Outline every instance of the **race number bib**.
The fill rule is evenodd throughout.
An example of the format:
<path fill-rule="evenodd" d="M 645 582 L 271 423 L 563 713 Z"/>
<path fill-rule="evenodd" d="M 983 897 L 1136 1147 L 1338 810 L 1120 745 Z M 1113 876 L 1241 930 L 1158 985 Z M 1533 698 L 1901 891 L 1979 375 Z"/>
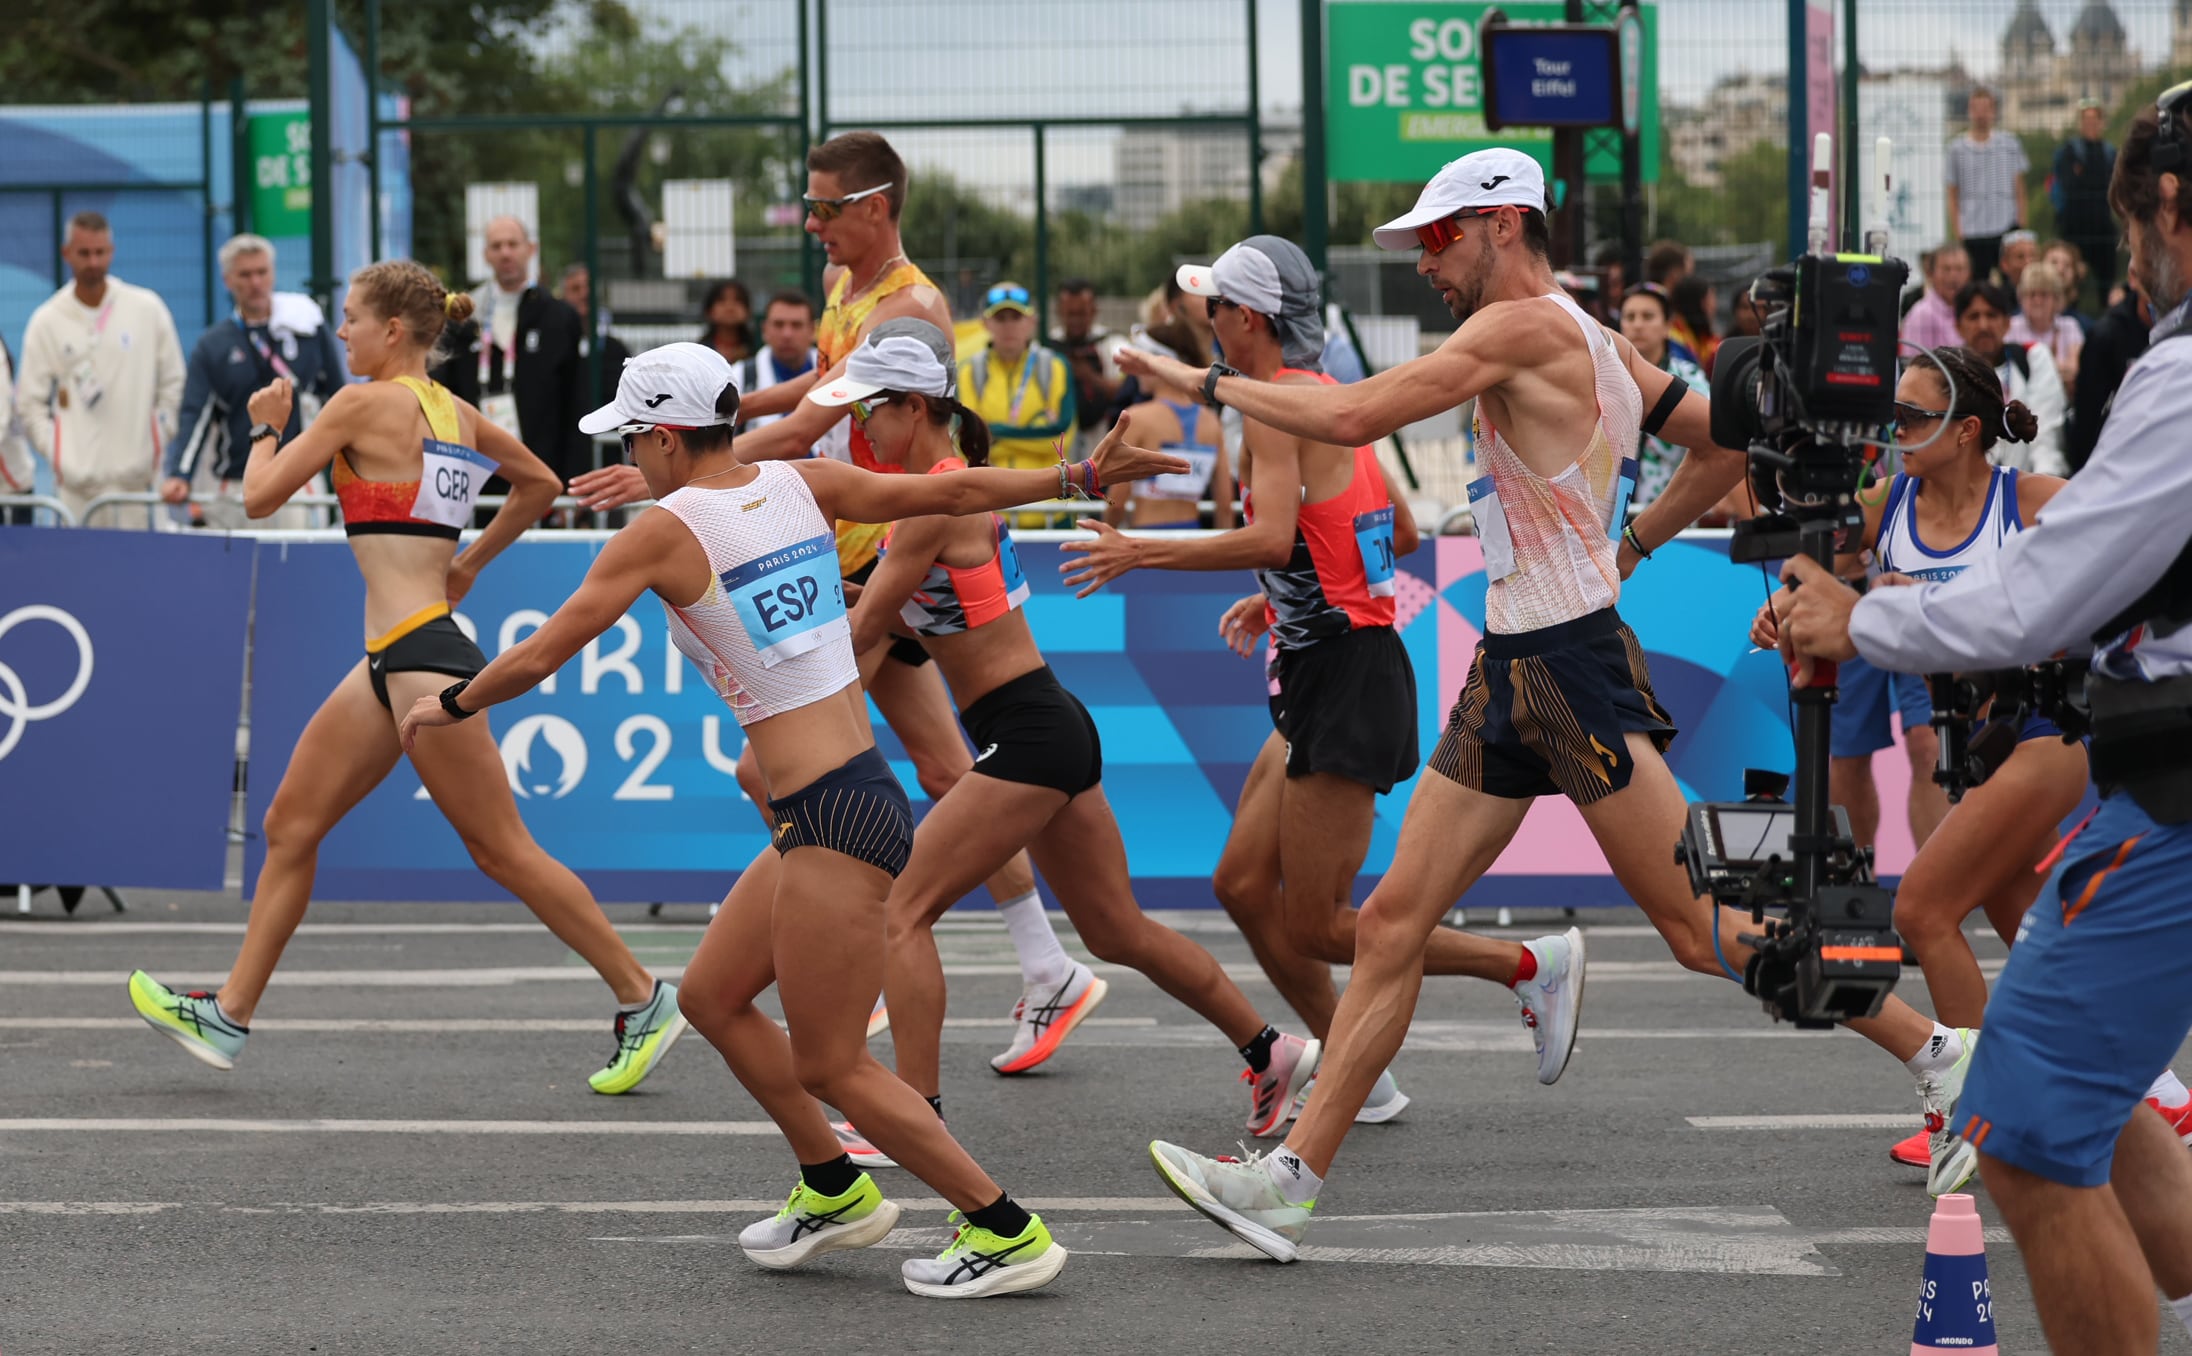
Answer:
<path fill-rule="evenodd" d="M 423 464 L 418 493 L 410 512 L 414 519 L 460 529 L 470 525 L 474 506 L 488 478 L 494 474 L 498 466 L 492 459 L 459 444 L 427 439 L 422 444 Z"/>
<path fill-rule="evenodd" d="M 1219 450 L 1213 447 L 1187 445 L 1165 445 L 1160 450 L 1188 461 L 1191 469 L 1186 472 L 1168 473 L 1145 480 L 1141 493 L 1148 497 L 1193 502 L 1200 501 L 1211 483 Z"/>
<path fill-rule="evenodd" d="M 481 396 L 478 407 L 482 417 L 515 436 L 520 434 L 517 408 L 514 395 L 506 393 Z"/>
<path fill-rule="evenodd" d="M 1609 528 L 1609 536 L 1618 543 L 1626 526 L 1628 508 L 1639 481 L 1640 465 L 1638 458 L 1630 457 L 1621 461 Z"/>
<path fill-rule="evenodd" d="M 1389 597 L 1395 594 L 1394 568 L 1395 562 L 1394 533 L 1395 509 L 1389 504 L 1376 510 L 1356 515 L 1353 520 L 1356 540 L 1363 564 L 1368 592 L 1373 597 Z"/>
<path fill-rule="evenodd" d="M 720 575 L 720 581 L 764 667 L 772 668 L 837 638 L 850 636 L 834 536 L 825 533 L 754 560 Z"/>
<path fill-rule="evenodd" d="M 1468 484 L 1467 489 L 1476 534 L 1482 549 L 1487 577 L 1493 582 L 1503 580 L 1517 572 L 1509 527 L 1498 498 L 1493 478 L 1488 475 Z"/>
<path fill-rule="evenodd" d="M 1008 601 L 1017 604 L 1024 602 L 1028 595 L 1029 589 L 1010 534 L 1000 527 L 997 536 L 997 557 L 1000 573 Z"/>

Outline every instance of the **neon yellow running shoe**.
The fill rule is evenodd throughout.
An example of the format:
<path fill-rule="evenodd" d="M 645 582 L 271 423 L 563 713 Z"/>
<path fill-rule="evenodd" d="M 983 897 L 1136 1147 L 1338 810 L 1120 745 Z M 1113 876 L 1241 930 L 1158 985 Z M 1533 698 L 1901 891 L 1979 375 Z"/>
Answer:
<path fill-rule="evenodd" d="M 1029 1225 L 1016 1237 L 1006 1238 L 967 1222 L 959 1211 L 954 1211 L 949 1218 L 958 1228 L 952 1242 L 934 1259 L 910 1259 L 901 1264 L 902 1281 L 911 1293 L 929 1298 L 962 1299 L 1013 1293 L 1038 1288 L 1058 1276 L 1069 1254 L 1057 1244 L 1039 1216 L 1031 1215 Z"/>
<path fill-rule="evenodd" d="M 747 1226 L 738 1237 L 741 1248 L 752 1261 L 768 1269 L 787 1270 L 798 1266 L 824 1252 L 869 1247 L 885 1239 L 900 1217 L 900 1206 L 885 1199 L 872 1179 L 863 1172 L 851 1188 L 839 1196 L 825 1196 L 801 1183 L 795 1187 L 783 1208 L 773 1217 Z"/>
<path fill-rule="evenodd" d="M 589 1085 L 599 1094 L 614 1095 L 629 1092 L 647 1078 L 686 1030 L 688 1024 L 679 1010 L 676 987 L 657 980 L 653 994 L 646 1005 L 635 1011 L 618 1013 L 615 1023 L 616 1050 L 606 1066 L 589 1077 Z"/>
<path fill-rule="evenodd" d="M 129 992 L 134 1009 L 153 1029 L 169 1037 L 199 1061 L 223 1071 L 230 1070 L 243 1048 L 249 1029 L 232 1021 L 219 1007 L 213 992 L 175 993 L 139 969 L 129 977 Z"/>

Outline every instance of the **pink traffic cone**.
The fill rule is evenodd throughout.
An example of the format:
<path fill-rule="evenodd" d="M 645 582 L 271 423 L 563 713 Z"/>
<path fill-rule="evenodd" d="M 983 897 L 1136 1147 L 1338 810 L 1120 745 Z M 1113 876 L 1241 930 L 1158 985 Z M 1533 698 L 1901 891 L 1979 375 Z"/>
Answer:
<path fill-rule="evenodd" d="M 1941 1356 L 1956 1352 L 1964 1356 L 1999 1356 L 1983 1242 L 1983 1225 L 1970 1194 L 1950 1194 L 1939 1197 L 1928 1229 L 1927 1252 L 1911 1347 L 1912 1356 Z"/>

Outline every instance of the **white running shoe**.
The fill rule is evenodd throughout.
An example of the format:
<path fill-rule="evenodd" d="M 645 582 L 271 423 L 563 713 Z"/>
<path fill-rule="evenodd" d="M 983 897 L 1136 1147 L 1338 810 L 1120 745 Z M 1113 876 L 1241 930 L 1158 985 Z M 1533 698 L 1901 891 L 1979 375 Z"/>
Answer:
<path fill-rule="evenodd" d="M 1072 1031 L 1103 1002 L 1108 992 L 1108 983 L 1076 960 L 1064 982 L 1026 985 L 1013 1013 L 1016 1025 L 1013 1040 L 1005 1051 L 991 1058 L 992 1067 L 1001 1074 L 1014 1075 L 1033 1070 L 1053 1055 Z"/>
<path fill-rule="evenodd" d="M 800 1182 L 777 1215 L 748 1226 L 738 1235 L 741 1248 L 751 1260 L 768 1269 L 789 1270 L 823 1252 L 863 1248 L 883 1241 L 899 1219 L 900 1207 L 884 1198 L 870 1177 L 863 1172 L 851 1189 L 838 1197 L 825 1197 Z"/>
<path fill-rule="evenodd" d="M 1966 1028 L 1955 1032 L 1964 1047 L 1958 1060 L 1945 1071 L 1920 1077 L 1918 1086 L 1928 1135 L 1929 1165 L 1927 1184 L 1928 1195 L 1935 1198 L 1958 1191 L 1975 1176 L 1978 1151 L 1958 1136 L 1952 1126 L 1980 1031 Z"/>
<path fill-rule="evenodd" d="M 1410 1098 L 1399 1090 L 1389 1070 L 1382 1073 L 1363 1106 L 1353 1118 L 1354 1124 L 1383 1124 L 1397 1119 L 1410 1103 Z M 1297 1120 L 1307 1104 L 1316 1084 L 1316 1078 L 1314 1074 L 1296 1097 L 1288 1115 L 1288 1122 Z"/>
<path fill-rule="evenodd" d="M 890 1030 L 890 1020 L 886 1000 L 879 995 L 871 1012 L 867 1027 L 867 1038 L 872 1039 Z"/>
<path fill-rule="evenodd" d="M 1296 1097 L 1305 1089 L 1321 1061 L 1321 1041 L 1281 1033 L 1271 1050 L 1268 1064 L 1261 1075 L 1250 1069 L 1242 1071 L 1241 1080 L 1251 1084 L 1251 1112 L 1246 1124 L 1251 1136 L 1266 1137 L 1281 1133 Z"/>
<path fill-rule="evenodd" d="M 1151 1141 L 1150 1157 L 1165 1185 L 1191 1207 L 1280 1263 L 1293 1262 L 1315 1204 L 1314 1200 L 1297 1205 L 1287 1201 L 1264 1165 L 1265 1155 L 1250 1152 L 1245 1159 L 1206 1157 L 1169 1142 Z"/>
<path fill-rule="evenodd" d="M 1546 1086 L 1558 1081 L 1569 1061 L 1577 1033 L 1585 979 L 1586 947 L 1580 928 L 1569 928 L 1563 935 L 1543 937 L 1526 944 L 1538 960 L 1537 974 L 1512 988 L 1525 1026 L 1529 1029 L 1537 1052 L 1538 1080 Z"/>
<path fill-rule="evenodd" d="M 854 1165 L 864 1168 L 896 1168 L 898 1164 L 858 1133 L 850 1121 L 830 1123 L 843 1151 Z"/>
<path fill-rule="evenodd" d="M 957 1227 L 953 1240 L 935 1259 L 909 1259 L 901 1264 L 902 1282 L 910 1293 L 930 1298 L 965 1299 L 1020 1292 L 1040 1287 L 1056 1277 L 1066 1264 L 1068 1252 L 1057 1244 L 1039 1216 L 1031 1216 L 1020 1234 L 1007 1238 L 972 1224 L 957 1210 L 949 1218 Z"/>

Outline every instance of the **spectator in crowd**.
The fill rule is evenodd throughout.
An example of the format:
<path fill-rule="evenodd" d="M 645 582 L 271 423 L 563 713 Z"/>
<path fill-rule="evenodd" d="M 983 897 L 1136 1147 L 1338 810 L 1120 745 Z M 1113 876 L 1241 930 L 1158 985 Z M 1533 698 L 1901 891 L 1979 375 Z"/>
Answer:
<path fill-rule="evenodd" d="M 1012 469 L 1034 469 L 1054 464 L 1067 449 L 1076 421 L 1074 387 L 1066 361 L 1048 347 L 1034 342 L 1036 321 L 1029 289 L 1009 280 L 992 286 L 984 296 L 983 322 L 990 344 L 959 361 L 959 401 L 982 417 L 989 426 L 992 438 L 989 465 Z M 1022 515 L 1016 526 L 1042 527 L 1043 515 Z"/>
<path fill-rule="evenodd" d="M 307 295 L 275 291 L 275 249 L 263 236 L 242 233 L 223 243 L 216 257 L 233 304 L 231 313 L 201 334 L 189 357 L 177 431 L 167 449 L 161 495 L 170 504 L 184 504 L 196 484 L 219 498 L 202 510 L 207 526 L 240 529 L 249 521 L 242 504 L 242 481 L 253 422 L 246 405 L 252 393 L 282 377 L 291 381 L 297 394 L 283 441 L 294 437 L 347 379 L 343 354 L 319 304 Z M 287 508 L 270 521 L 278 527 L 310 526 L 309 510 Z"/>
<path fill-rule="evenodd" d="M 1689 247 L 1677 241 L 1664 239 L 1655 242 L 1648 248 L 1645 259 L 1645 280 L 1668 289 L 1694 271 L 1694 257 Z"/>
<path fill-rule="evenodd" d="M 1674 338 L 1687 349 L 1697 369 L 1709 377 L 1720 342 L 1716 325 L 1718 306 L 1716 293 L 1709 282 L 1694 273 L 1685 276 L 1668 289 L 1666 299 L 1671 313 L 1670 324 Z"/>
<path fill-rule="evenodd" d="M 16 409 L 14 394 L 14 359 L 4 340 L 0 337 L 0 493 L 11 495 L 34 494 L 35 464 Z M 10 506 L 0 510 L 0 525 L 26 525 L 34 522 L 36 510 L 29 506 Z"/>
<path fill-rule="evenodd" d="M 588 383 L 579 353 L 585 330 L 576 310 L 530 281 L 538 248 L 521 220 L 505 216 L 486 223 L 484 250 L 492 277 L 472 293 L 476 317 L 450 332 L 450 357 L 431 372 L 435 380 L 478 407 L 480 413 L 501 428 L 512 432 L 565 482 L 594 467 L 591 441 L 577 429 L 578 419 L 591 408 Z M 486 493 L 507 493 L 508 483 L 497 475 L 488 481 Z"/>
<path fill-rule="evenodd" d="M 1191 470 L 1116 486 L 1110 491 L 1103 519 L 1112 525 L 1149 529 L 1192 529 L 1202 524 L 1199 502 L 1208 498 L 1213 504 L 1212 527 L 1223 530 L 1235 526 L 1235 486 L 1220 413 L 1201 402 L 1200 393 L 1172 387 L 1149 378 L 1151 399 L 1134 414 L 1133 437 L 1144 446 L 1157 446 L 1190 462 Z M 1192 329 L 1176 320 L 1166 325 L 1139 332 L 1132 341 L 1134 347 L 1200 367 L 1209 363 Z"/>
<path fill-rule="evenodd" d="M 2044 262 L 2035 262 L 2024 268 L 2019 288 L 2020 313 L 2012 319 L 2007 336 L 2009 343 L 2036 344 L 2048 348 L 2066 392 L 2074 392 L 2080 355 L 2085 336 L 2083 328 L 2062 310 L 2069 290 L 2054 269 Z"/>
<path fill-rule="evenodd" d="M 1999 264 L 2004 234 L 2026 226 L 2024 179 L 2029 167 L 2021 142 L 2013 135 L 1995 131 L 1997 102 L 1992 91 L 1982 86 L 1973 89 L 1968 100 L 1969 131 L 1953 140 L 1948 148 L 1946 182 L 1948 217 L 1967 250 L 1972 277 L 1983 280 L 1990 278 Z"/>
<path fill-rule="evenodd" d="M 1600 285 L 1598 294 L 1600 305 L 1599 318 L 1611 327 L 1618 327 L 1620 309 L 1629 287 L 1629 281 L 1626 277 L 1623 245 L 1618 242 L 1608 242 L 1601 245 L 1592 255 L 1593 266 L 1597 271 Z"/>
<path fill-rule="evenodd" d="M 1140 322 L 1144 329 L 1153 328 L 1168 323 L 1173 319 L 1172 305 L 1176 284 L 1170 284 L 1152 289 L 1142 301 L 1139 308 Z"/>
<path fill-rule="evenodd" d="M 1346 317 L 1337 303 L 1328 303 L 1325 309 L 1325 341 L 1321 354 L 1322 369 L 1340 384 L 1351 384 L 1365 379 L 1368 374 L 1367 361 L 1354 342 Z"/>
<path fill-rule="evenodd" d="M 698 342 L 716 350 L 734 365 L 750 356 L 754 347 L 751 323 L 752 309 L 751 294 L 745 285 L 734 278 L 715 283 L 707 293 L 702 310 L 706 326 Z"/>
<path fill-rule="evenodd" d="M 2024 271 L 2038 257 L 2039 245 L 2037 234 L 2031 230 L 2019 229 L 2004 234 L 2001 255 L 1994 280 L 1999 283 L 2015 298 L 2021 283 Z"/>
<path fill-rule="evenodd" d="M 1060 285 L 1057 294 L 1057 323 L 1050 336 L 1053 349 L 1066 359 L 1074 383 L 1079 433 L 1072 460 L 1084 460 L 1109 428 L 1105 417 L 1118 394 L 1121 376 L 1116 363 L 1116 352 L 1126 341 L 1098 323 L 1096 288 L 1086 279 L 1071 279 Z"/>
<path fill-rule="evenodd" d="M 2104 140 L 2105 114 L 2098 100 L 2087 98 L 2079 102 L 2077 132 L 2057 149 L 2052 166 L 2052 192 L 2058 230 L 2082 256 L 2085 274 L 2094 281 L 2094 312 L 2103 309 L 2116 278 L 2119 232 L 2106 198 L 2115 163 L 2117 150 Z M 2077 309 L 2074 294 L 2070 309 Z"/>
<path fill-rule="evenodd" d="M 610 317 L 605 306 L 597 311 L 591 307 L 590 271 L 584 262 L 575 262 L 566 266 L 559 281 L 557 297 L 572 308 L 581 321 L 581 335 L 578 352 L 590 374 L 593 343 L 598 341 L 603 352 L 599 384 L 591 398 L 604 404 L 615 387 L 632 355 L 627 345 L 610 333 Z"/>
<path fill-rule="evenodd" d="M 1646 283 L 1630 289 L 1622 301 L 1619 314 L 1620 331 L 1643 359 L 1687 382 L 1694 389 L 1703 391 L 1709 388 L 1705 374 L 1696 362 L 1676 350 L 1669 337 L 1674 313 L 1667 290 L 1656 284 Z M 1655 435 L 1643 435 L 1639 448 L 1639 472 L 1631 504 L 1638 509 L 1652 502 L 1665 487 L 1686 455 L 1686 448 L 1672 444 Z"/>
<path fill-rule="evenodd" d="M 742 394 L 750 394 L 797 378 L 814 369 L 819 359 L 815 338 L 816 313 L 812 300 L 800 290 L 781 290 L 765 304 L 761 326 L 763 346 L 733 368 L 734 378 Z M 831 455 L 850 461 L 850 421 L 838 420 L 809 450 L 809 455 Z M 758 415 L 739 424 L 736 432 L 744 435 L 782 419 L 784 415 Z"/>
<path fill-rule="evenodd" d="M 2066 475 L 2068 469 L 2061 449 L 2068 398 L 2047 345 L 2008 343 L 2011 302 L 2006 290 L 1996 283 L 1971 281 L 1958 292 L 1955 302 L 1959 335 L 1964 346 L 1994 366 L 2004 388 L 2005 400 L 2021 400 L 2038 420 L 2037 436 L 2018 444 L 2003 440 L 1993 450 L 1994 463 L 2044 475 Z"/>
<path fill-rule="evenodd" d="M 1959 345 L 1962 341 L 1957 326 L 1954 299 L 1972 278 L 1971 263 L 1967 250 L 1961 245 L 1951 242 L 1924 254 L 1921 259 L 1925 280 L 1925 293 L 1904 318 L 1902 336 L 1904 353 Z"/>
<path fill-rule="evenodd" d="M 184 383 L 184 365 L 174 321 L 159 295 L 109 275 L 115 244 L 106 218 L 88 210 L 69 219 L 61 252 L 74 280 L 34 310 L 26 328 L 16 408 L 35 449 L 52 466 L 56 495 L 80 520 L 91 500 L 105 493 L 150 493 L 168 439 L 174 435 Z M 153 521 L 149 506 L 102 516 L 97 526 L 148 529 Z"/>
<path fill-rule="evenodd" d="M 2147 350 L 2154 319 L 2148 299 L 2134 281 L 2120 298 L 2093 322 L 2080 355 L 2075 404 L 2065 444 L 2065 458 L 2073 473 L 2084 467 L 2099 437 L 2110 404 L 2131 363 Z"/>
<path fill-rule="evenodd" d="M 2084 309 L 2081 300 L 2087 275 L 2087 268 L 2082 252 L 2067 240 L 2055 239 L 2043 245 L 2039 261 L 2049 266 L 2064 286 L 2064 310 L 2083 331 L 2090 325 L 2092 317 L 2105 307 L 2105 301 L 2090 312 Z"/>

